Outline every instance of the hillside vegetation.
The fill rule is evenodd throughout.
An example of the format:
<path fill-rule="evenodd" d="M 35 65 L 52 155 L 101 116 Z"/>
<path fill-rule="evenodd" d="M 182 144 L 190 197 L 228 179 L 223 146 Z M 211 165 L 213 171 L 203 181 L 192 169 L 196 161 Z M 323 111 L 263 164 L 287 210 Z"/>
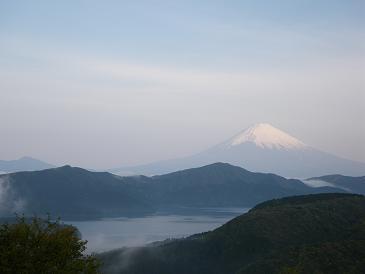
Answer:
<path fill-rule="evenodd" d="M 315 195 L 300 196 L 268 201 L 258 205 L 246 213 L 232 220 L 214 231 L 199 234 L 183 239 L 166 241 L 139 248 L 126 248 L 105 253 L 100 256 L 104 263 L 104 273 L 153 274 L 167 274 L 171 273 L 182 274 L 191 274 L 260 273 L 364 273 L 365 267 L 365 197 L 360 195 L 344 194 L 319 194 Z"/>

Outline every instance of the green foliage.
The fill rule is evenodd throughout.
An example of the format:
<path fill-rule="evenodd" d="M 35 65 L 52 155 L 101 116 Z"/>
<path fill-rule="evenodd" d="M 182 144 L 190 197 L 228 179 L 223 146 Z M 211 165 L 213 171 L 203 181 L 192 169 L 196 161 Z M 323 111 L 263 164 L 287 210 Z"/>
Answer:
<path fill-rule="evenodd" d="M 87 274 L 98 273 L 99 263 L 97 259 L 92 255 L 83 255 L 86 247 L 86 241 L 82 241 L 79 237 L 77 229 L 72 226 L 62 225 L 59 220 L 53 222 L 49 218 L 45 220 L 35 217 L 29 221 L 22 217 L 17 216 L 17 221 L 12 224 L 2 224 L 0 227 L 0 273 L 5 274 L 9 273 L 24 274 L 33 274 L 48 273 L 52 274 L 65 273 L 83 273 Z"/>
<path fill-rule="evenodd" d="M 169 241 L 138 249 L 125 249 L 101 254 L 100 258 L 104 261 L 103 269 L 105 273 L 147 274 L 220 274 L 225 273 L 248 274 L 305 274 L 309 273 L 318 274 L 346 274 L 365 273 L 365 197 L 360 195 L 342 194 L 321 194 L 292 197 L 269 201 L 257 206 L 248 212 L 232 220 L 214 231 L 198 234 L 184 239 Z"/>
<path fill-rule="evenodd" d="M 312 273 L 325 274 L 323 273 L 340 274 L 344 273 L 351 274 L 364 273 L 365 267 L 365 240 L 343 240 L 345 241 L 333 242 L 329 242 L 321 244 L 313 245 L 302 248 L 298 251 L 295 257 L 295 265 L 289 267 L 285 267 L 282 269 L 289 269 L 293 272 L 287 272 L 283 271 L 280 273 L 296 273 L 301 274 Z"/>

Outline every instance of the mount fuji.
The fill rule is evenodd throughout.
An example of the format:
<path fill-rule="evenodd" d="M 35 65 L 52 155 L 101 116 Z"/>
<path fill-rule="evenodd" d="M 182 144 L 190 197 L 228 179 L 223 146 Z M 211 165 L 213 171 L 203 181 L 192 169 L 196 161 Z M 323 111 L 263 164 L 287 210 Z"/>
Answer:
<path fill-rule="evenodd" d="M 273 173 L 286 177 L 305 178 L 329 174 L 341 174 L 353 176 L 365 175 L 365 163 L 357 162 L 346 159 L 324 152 L 312 147 L 267 123 L 258 123 L 246 129 L 229 139 L 219 144 L 197 154 L 183 158 L 162 161 L 144 165 L 114 169 L 109 171 L 121 175 L 129 175 L 133 174 L 154 175 L 167 173 L 183 169 L 201 166 L 217 162 L 223 162 L 242 167 L 251 171 Z"/>

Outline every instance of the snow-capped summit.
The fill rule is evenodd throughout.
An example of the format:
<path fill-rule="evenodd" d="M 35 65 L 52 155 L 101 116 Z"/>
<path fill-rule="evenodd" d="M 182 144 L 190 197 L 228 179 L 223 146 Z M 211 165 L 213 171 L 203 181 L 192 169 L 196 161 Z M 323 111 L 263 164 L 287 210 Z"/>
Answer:
<path fill-rule="evenodd" d="M 249 142 L 253 143 L 257 146 L 262 148 L 277 149 L 302 149 L 308 146 L 303 143 L 303 142 L 276 128 L 269 124 L 265 123 L 260 123 L 252 126 L 241 132 L 229 140 L 228 143 L 231 146 L 236 146 L 245 143 Z"/>
<path fill-rule="evenodd" d="M 223 142 L 209 148 L 201 152 L 187 157 L 163 161 L 140 166 L 117 169 L 111 171 L 120 174 L 136 174 L 153 175 L 166 173 L 188 168 L 197 167 L 217 162 L 222 162 L 242 167 L 251 171 L 270 173 L 274 173 L 282 176 L 289 177 L 302 178 L 317 177 L 324 174 L 341 174 L 353 176 L 363 176 L 365 173 L 365 163 L 356 162 L 338 157 L 322 151 L 310 146 L 282 131 L 266 123 L 260 123 L 252 126 L 239 133 L 239 134 Z"/>

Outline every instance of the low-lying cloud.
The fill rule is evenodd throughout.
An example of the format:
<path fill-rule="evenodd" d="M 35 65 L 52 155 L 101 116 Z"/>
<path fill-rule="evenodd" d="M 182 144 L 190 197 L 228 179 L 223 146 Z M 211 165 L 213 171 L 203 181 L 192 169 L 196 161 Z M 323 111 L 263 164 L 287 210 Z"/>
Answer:
<path fill-rule="evenodd" d="M 21 213 L 24 211 L 26 202 L 25 201 L 25 200 L 17 196 L 11 186 L 11 182 L 10 177 L 6 176 L 0 178 L 0 217 L 3 217 L 10 216 L 15 213 Z"/>

